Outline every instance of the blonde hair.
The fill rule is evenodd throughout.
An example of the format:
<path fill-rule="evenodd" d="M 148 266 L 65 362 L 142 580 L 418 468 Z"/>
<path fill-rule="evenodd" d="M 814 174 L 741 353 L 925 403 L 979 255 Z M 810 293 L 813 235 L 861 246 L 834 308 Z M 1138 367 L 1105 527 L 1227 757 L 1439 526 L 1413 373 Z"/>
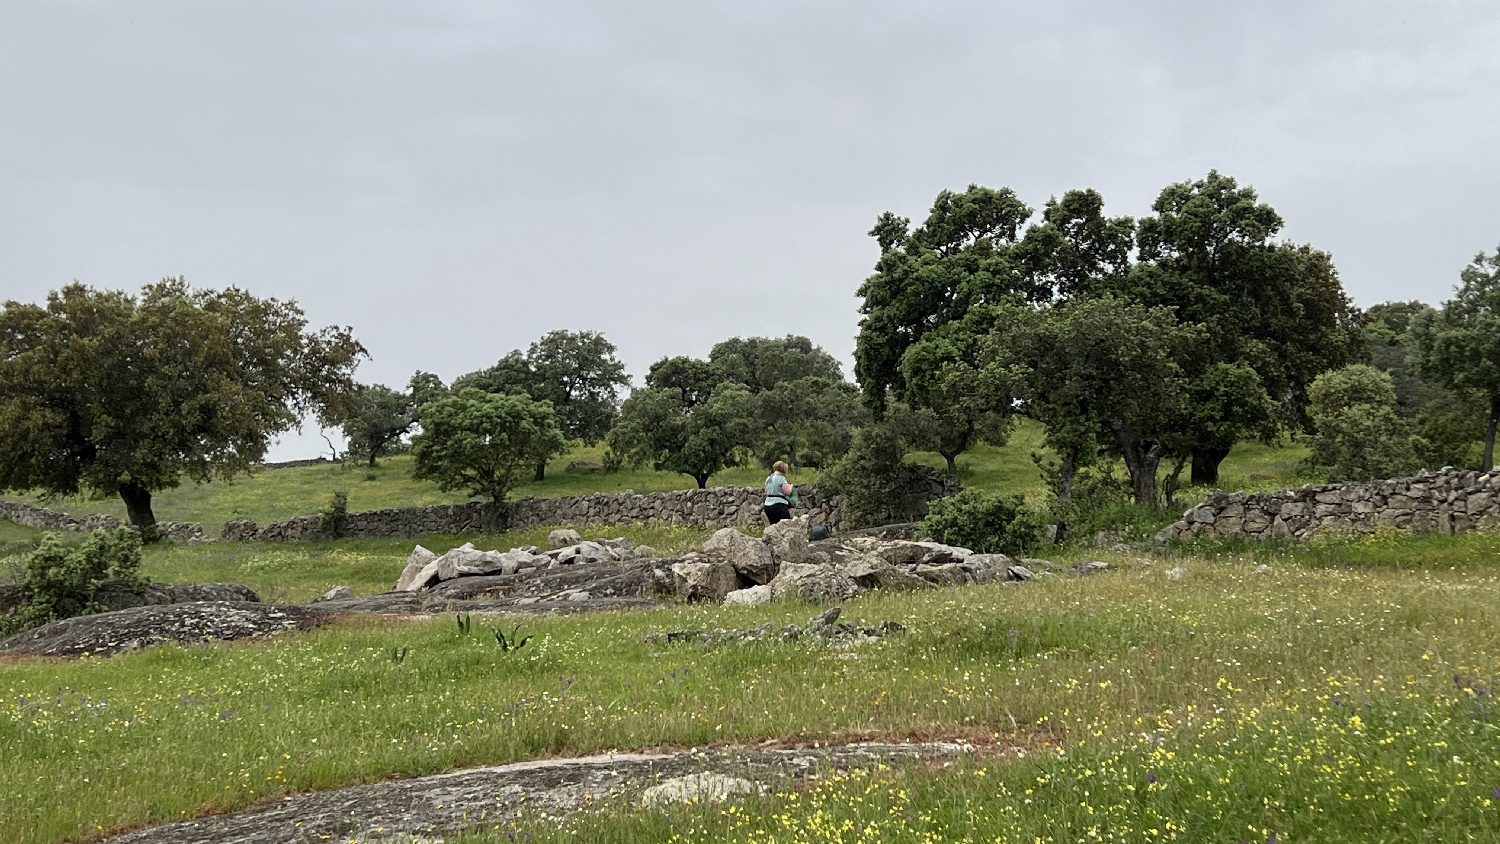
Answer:
<path fill-rule="evenodd" d="M 785 462 L 781 461 L 777 461 L 773 463 L 772 468 L 773 472 L 784 474 L 789 471 L 789 468 Z"/>

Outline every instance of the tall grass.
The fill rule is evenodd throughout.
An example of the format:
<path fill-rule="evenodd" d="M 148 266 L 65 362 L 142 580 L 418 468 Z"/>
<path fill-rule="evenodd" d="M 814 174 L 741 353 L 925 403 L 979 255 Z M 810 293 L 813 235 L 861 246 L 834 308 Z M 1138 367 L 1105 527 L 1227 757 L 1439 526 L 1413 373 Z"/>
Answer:
<path fill-rule="evenodd" d="M 217 647 L 167 647 L 101 660 L 11 662 L 0 666 L 0 841 L 49 842 L 221 810 L 300 790 L 563 753 L 762 741 L 919 736 L 1062 742 L 1063 760 L 1121 755 L 1107 777 L 1055 766 L 1034 775 L 1059 776 L 1052 804 L 1076 793 L 1074 784 L 1096 775 L 1102 800 L 1114 801 L 1144 764 L 1132 736 L 1167 734 L 1172 747 L 1210 746 L 1275 722 L 1297 736 L 1315 735 L 1318 698 L 1335 682 L 1371 700 L 1393 688 L 1430 708 L 1453 688 L 1452 676 L 1492 677 L 1500 664 L 1500 582 L 1489 563 L 1408 572 L 1391 568 L 1310 568 L 1275 562 L 1267 572 L 1249 562 L 1178 561 L 1187 573 L 1170 580 L 1163 563 L 1083 579 L 871 595 L 847 605 L 846 616 L 861 621 L 900 620 L 908 634 L 840 651 L 802 642 L 646 645 L 643 635 L 668 629 L 801 623 L 818 609 L 786 604 L 754 608 L 682 607 L 651 612 L 524 621 L 536 640 L 520 653 L 503 654 L 483 629 L 462 637 L 452 619 L 347 621 L 325 630 Z M 1209 785 L 1178 780 L 1183 805 L 1218 805 L 1199 793 Z M 1204 757 L 1183 762 L 1182 778 L 1223 763 Z M 1347 750 L 1378 761 L 1382 748 L 1357 742 Z M 978 805 L 975 812 L 1000 813 L 1000 802 Z M 1020 783 L 1011 769 L 986 775 Z M 1197 733 L 1215 721 L 1229 733 Z"/>

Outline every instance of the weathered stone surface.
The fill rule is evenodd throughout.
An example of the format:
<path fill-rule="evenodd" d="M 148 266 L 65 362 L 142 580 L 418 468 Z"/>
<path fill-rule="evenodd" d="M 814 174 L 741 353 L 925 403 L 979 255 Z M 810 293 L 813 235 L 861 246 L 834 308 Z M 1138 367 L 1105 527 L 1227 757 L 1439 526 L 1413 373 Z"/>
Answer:
<path fill-rule="evenodd" d="M 767 543 L 731 528 L 724 528 L 715 532 L 703 545 L 703 552 L 712 558 L 729 564 L 737 572 L 756 584 L 767 583 L 776 576 L 778 565 L 773 556 L 772 548 Z"/>
<path fill-rule="evenodd" d="M 571 529 L 557 529 L 550 532 L 548 538 L 549 547 L 554 550 L 560 549 L 581 542 L 582 538 L 578 531 Z"/>
<path fill-rule="evenodd" d="M 760 787 L 790 788 L 804 778 L 828 770 L 872 769 L 878 766 L 939 765 L 972 753 L 970 746 L 950 743 L 914 744 L 861 743 L 810 748 L 734 746 L 688 752 L 604 755 L 530 761 L 293 795 L 236 812 L 181 821 L 106 839 L 111 844 L 303 844 L 321 841 L 440 841 L 466 830 L 487 827 L 524 811 L 534 816 L 559 818 L 606 803 L 622 794 L 644 794 L 647 789 L 666 782 L 686 782 L 695 777 L 709 784 L 741 779 Z"/>
<path fill-rule="evenodd" d="M 50 623 L 22 633 L 0 642 L 0 653 L 15 653 L 48 656 L 71 656 L 85 654 L 109 655 L 166 641 L 190 643 L 269 636 L 295 629 L 307 629 L 321 624 L 326 617 L 324 613 L 307 607 L 270 605 L 261 603 L 209 601 L 166 605 L 153 605 L 77 617 Z"/>
<path fill-rule="evenodd" d="M 676 580 L 676 594 L 685 601 L 719 603 L 729 594 L 739 589 L 739 578 L 734 567 L 728 561 L 709 559 L 708 560 L 680 562 L 670 566 Z"/>
<path fill-rule="evenodd" d="M 395 591 L 416 591 L 426 586 L 430 581 L 436 577 L 437 571 L 436 567 L 428 569 L 437 559 L 437 554 L 418 544 L 409 556 L 406 564 L 394 587 Z"/>
<path fill-rule="evenodd" d="M 504 561 L 497 552 L 492 551 L 486 552 L 475 549 L 472 543 L 466 543 L 460 547 L 451 549 L 438 557 L 434 564 L 438 579 L 444 581 L 463 576 L 493 574 L 501 571 Z"/>
<path fill-rule="evenodd" d="M 933 584 L 911 573 L 904 567 L 894 566 L 873 555 L 861 555 L 838 566 L 839 572 L 852 580 L 862 589 L 883 588 L 893 590 L 916 590 L 932 588 Z"/>
<path fill-rule="evenodd" d="M 938 586 L 956 586 L 972 582 L 972 576 L 959 563 L 946 563 L 939 565 L 918 564 L 915 569 L 915 575 Z"/>
<path fill-rule="evenodd" d="M 841 573 L 828 567 L 810 563 L 784 565 L 778 575 L 769 583 L 775 600 L 802 600 L 819 603 L 844 601 L 858 593 L 859 587 L 852 579 Z"/>
<path fill-rule="evenodd" d="M 809 548 L 808 534 L 809 528 L 809 520 L 807 516 L 799 516 L 766 527 L 763 535 L 764 543 L 770 547 L 771 554 L 777 565 L 805 562 Z M 769 578 L 757 582 L 768 582 Z"/>
<path fill-rule="evenodd" d="M 712 772 L 702 772 L 669 779 L 646 789 L 641 798 L 642 806 L 655 807 L 678 802 L 717 803 L 732 797 L 759 791 L 762 787 L 746 779 Z"/>
<path fill-rule="evenodd" d="M 771 588 L 767 585 L 758 585 L 729 592 L 724 599 L 724 604 L 728 606 L 757 606 L 771 601 L 773 597 Z"/>
<path fill-rule="evenodd" d="M 353 599 L 357 596 L 351 586 L 343 585 L 339 585 L 330 589 L 317 599 L 317 603 L 333 601 L 345 601 Z"/>

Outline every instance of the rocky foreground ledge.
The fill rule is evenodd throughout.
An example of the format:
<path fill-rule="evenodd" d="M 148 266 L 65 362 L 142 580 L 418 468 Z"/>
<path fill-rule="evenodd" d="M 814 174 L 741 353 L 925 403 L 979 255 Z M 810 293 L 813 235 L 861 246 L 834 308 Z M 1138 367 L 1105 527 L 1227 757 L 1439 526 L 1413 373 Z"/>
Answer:
<path fill-rule="evenodd" d="M 975 752 L 969 745 L 954 743 L 893 744 L 859 743 L 819 747 L 745 746 L 653 753 L 626 753 L 532 761 L 296 795 L 242 811 L 169 824 L 106 839 L 113 844 L 296 844 L 321 841 L 441 841 L 444 835 L 516 821 L 554 824 L 581 810 L 616 801 L 663 808 L 684 800 L 714 801 L 790 787 L 799 780 L 836 770 L 868 769 L 880 765 L 945 764 Z"/>

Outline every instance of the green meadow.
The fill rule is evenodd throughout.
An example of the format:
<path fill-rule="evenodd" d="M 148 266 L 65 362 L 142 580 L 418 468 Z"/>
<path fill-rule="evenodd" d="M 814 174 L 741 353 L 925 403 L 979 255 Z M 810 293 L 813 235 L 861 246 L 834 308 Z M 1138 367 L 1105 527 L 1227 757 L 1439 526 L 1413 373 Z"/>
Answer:
<path fill-rule="evenodd" d="M 1104 550 L 1116 570 L 1086 578 L 862 596 L 845 606 L 846 617 L 862 622 L 900 621 L 908 632 L 846 650 L 782 641 L 711 646 L 647 644 L 643 636 L 676 628 L 801 623 L 819 610 L 806 604 L 737 608 L 678 606 L 657 611 L 522 620 L 533 646 L 505 655 L 482 628 L 463 636 L 451 615 L 423 620 L 360 618 L 270 640 L 198 647 L 166 646 L 106 659 L 12 660 L 0 665 L 0 840 L 51 843 L 256 804 L 288 793 L 537 757 L 640 748 L 773 741 L 835 741 L 861 737 L 965 739 L 981 748 L 970 761 L 942 770 L 880 770 L 720 805 L 647 812 L 624 800 L 561 825 L 523 820 L 476 833 L 480 840 L 589 841 L 1270 841 L 1491 841 L 1500 826 L 1500 725 L 1488 685 L 1500 669 L 1500 537 L 1414 537 L 1392 535 L 1291 546 L 1206 549 L 1153 559 Z M 297 564 L 281 563 L 278 549 L 247 547 L 241 558 L 212 561 L 264 590 L 295 589 L 287 567 L 367 569 L 371 585 L 395 579 L 400 549 L 351 544 L 302 548 Z M 152 551 L 147 564 L 152 576 L 198 575 L 177 555 L 201 549 Z M 692 542 L 685 532 L 658 541 Z"/>

